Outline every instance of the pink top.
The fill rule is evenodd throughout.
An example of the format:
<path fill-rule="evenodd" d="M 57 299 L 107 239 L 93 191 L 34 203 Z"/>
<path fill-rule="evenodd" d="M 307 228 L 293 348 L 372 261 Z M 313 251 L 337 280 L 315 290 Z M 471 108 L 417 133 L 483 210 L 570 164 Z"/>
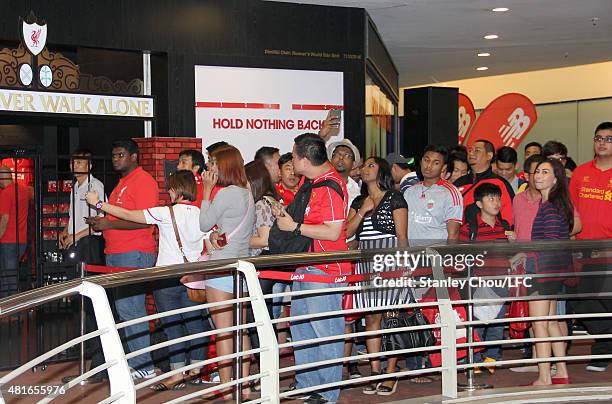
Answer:
<path fill-rule="evenodd" d="M 539 203 L 541 198 L 539 194 L 535 200 L 530 200 L 528 190 L 517 194 L 513 201 L 514 229 L 517 242 L 518 241 L 527 241 L 531 240 L 532 228 L 535 218 L 539 208 Z"/>

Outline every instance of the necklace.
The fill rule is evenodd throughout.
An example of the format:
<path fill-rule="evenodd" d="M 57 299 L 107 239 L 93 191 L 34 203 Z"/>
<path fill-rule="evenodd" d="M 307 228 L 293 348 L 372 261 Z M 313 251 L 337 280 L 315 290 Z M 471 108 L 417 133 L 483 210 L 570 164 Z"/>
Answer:
<path fill-rule="evenodd" d="M 421 199 L 425 199 L 426 197 L 426 191 L 427 193 L 430 189 L 431 191 L 432 186 L 428 187 L 423 186 L 421 195 Z"/>

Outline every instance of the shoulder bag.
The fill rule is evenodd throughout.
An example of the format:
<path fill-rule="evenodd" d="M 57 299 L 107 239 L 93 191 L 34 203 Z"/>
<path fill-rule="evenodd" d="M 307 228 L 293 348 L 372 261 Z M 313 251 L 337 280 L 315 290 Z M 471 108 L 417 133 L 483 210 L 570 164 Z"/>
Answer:
<path fill-rule="evenodd" d="M 169 206 L 169 210 L 176 239 L 179 249 L 183 258 L 184 263 L 189 263 L 189 261 L 185 255 L 179 233 L 174 213 L 173 206 Z M 194 289 L 187 287 L 187 294 L 189 299 L 195 302 L 200 303 L 206 303 L 206 289 Z"/>

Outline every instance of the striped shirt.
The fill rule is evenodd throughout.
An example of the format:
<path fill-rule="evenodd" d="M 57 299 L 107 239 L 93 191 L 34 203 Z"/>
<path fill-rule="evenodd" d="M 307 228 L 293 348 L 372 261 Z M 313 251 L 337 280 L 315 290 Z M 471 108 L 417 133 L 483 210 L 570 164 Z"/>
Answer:
<path fill-rule="evenodd" d="M 460 228 L 459 239 L 462 241 L 468 241 L 472 240 L 481 241 L 493 241 L 502 240 L 507 241 L 507 237 L 505 234 L 506 230 L 498 217 L 496 217 L 494 226 L 492 226 L 482 220 L 480 212 L 476 216 L 477 226 L 474 226 L 477 230 L 471 239 L 470 228 L 470 223 L 468 222 L 464 223 Z"/>
<path fill-rule="evenodd" d="M 559 211 L 555 205 L 547 201 L 541 202 L 533 223 L 532 232 L 532 240 L 558 240 L 569 239 L 570 227 L 567 219 Z M 536 273 L 565 272 L 570 264 L 571 257 L 568 252 L 558 251 L 544 251 L 535 253 L 535 268 L 531 269 L 528 261 L 528 272 L 534 271 Z M 543 282 L 560 280 L 555 278 L 548 278 L 544 279 L 537 279 L 538 283 Z"/>
<path fill-rule="evenodd" d="M 567 220 L 559 211 L 554 204 L 547 201 L 541 202 L 534 220 L 532 228 L 532 240 L 561 239 L 569 239 L 569 224 Z"/>

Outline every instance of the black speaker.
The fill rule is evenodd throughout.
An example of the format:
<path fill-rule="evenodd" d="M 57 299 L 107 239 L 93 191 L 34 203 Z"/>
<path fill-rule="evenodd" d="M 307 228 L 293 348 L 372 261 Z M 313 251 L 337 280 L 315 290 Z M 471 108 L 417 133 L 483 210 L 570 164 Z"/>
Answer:
<path fill-rule="evenodd" d="M 404 128 L 402 138 L 400 143 L 402 155 L 420 159 L 427 144 L 441 144 L 446 146 L 450 149 L 458 144 L 458 88 L 438 87 L 423 87 L 404 90 Z"/>

